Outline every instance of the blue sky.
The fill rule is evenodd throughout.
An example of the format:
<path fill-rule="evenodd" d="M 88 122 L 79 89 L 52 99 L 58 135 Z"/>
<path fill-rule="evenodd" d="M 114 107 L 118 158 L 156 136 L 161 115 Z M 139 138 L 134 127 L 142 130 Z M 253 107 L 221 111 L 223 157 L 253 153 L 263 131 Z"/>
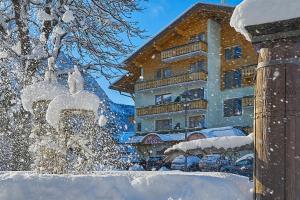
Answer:
<path fill-rule="evenodd" d="M 196 3 L 200 2 L 205 3 L 212 3 L 217 4 L 221 2 L 221 0 L 160 0 L 149 0 L 141 4 L 144 9 L 142 12 L 134 14 L 134 19 L 139 22 L 139 26 L 146 31 L 146 35 L 150 37 L 154 36 L 158 33 L 180 15 L 189 8 Z M 133 105 L 134 103 L 132 99 L 128 97 L 122 95 L 121 96 L 119 92 L 108 89 L 109 83 L 102 79 L 97 80 L 101 86 L 105 91 L 111 100 L 117 103 Z M 137 48 L 141 46 L 146 43 L 150 38 L 142 40 L 143 39 L 134 39 L 133 41 Z M 225 0 L 225 3 L 229 5 L 236 5 L 243 0 Z"/>

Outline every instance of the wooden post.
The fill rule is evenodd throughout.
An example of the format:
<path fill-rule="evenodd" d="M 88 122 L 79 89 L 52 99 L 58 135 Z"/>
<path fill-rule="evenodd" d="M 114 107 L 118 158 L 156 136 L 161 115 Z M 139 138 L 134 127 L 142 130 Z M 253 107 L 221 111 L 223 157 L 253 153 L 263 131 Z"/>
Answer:
<path fill-rule="evenodd" d="M 246 27 L 251 36 L 253 45 L 260 51 L 259 61 L 257 69 L 255 109 L 255 169 L 254 176 L 255 188 L 255 199 L 262 200 L 293 200 L 300 199 L 300 64 L 299 60 L 300 38 L 300 18 L 296 19 Z"/>

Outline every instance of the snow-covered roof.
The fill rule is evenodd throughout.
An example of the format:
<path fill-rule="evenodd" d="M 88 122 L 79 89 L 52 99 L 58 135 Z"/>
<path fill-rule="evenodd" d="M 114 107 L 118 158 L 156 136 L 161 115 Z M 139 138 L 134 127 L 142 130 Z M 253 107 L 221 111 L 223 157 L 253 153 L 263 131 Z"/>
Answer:
<path fill-rule="evenodd" d="M 25 110 L 30 112 L 33 113 L 33 108 L 32 110 L 33 103 L 38 101 L 45 100 L 53 100 L 56 96 L 69 93 L 68 92 L 68 90 L 64 87 L 56 82 L 42 81 L 41 81 L 28 86 L 22 90 L 21 98 L 22 102 L 22 104 Z"/>
<path fill-rule="evenodd" d="M 194 134 L 201 134 L 208 138 L 212 137 L 231 136 L 245 136 L 245 134 L 239 129 L 229 126 L 228 127 L 224 127 L 208 129 L 204 129 L 199 131 L 195 131 L 189 132 L 187 133 L 187 137 Z M 180 141 L 184 141 L 185 139 L 185 133 L 174 133 L 164 134 L 150 133 L 144 136 L 134 136 L 128 139 L 127 143 L 133 143 L 131 144 L 141 143 L 147 136 L 151 135 L 155 135 L 159 137 L 163 142 Z"/>
<path fill-rule="evenodd" d="M 166 150 L 165 153 L 168 154 L 172 152 L 173 151 L 181 151 L 186 152 L 190 150 L 199 149 L 211 148 L 224 149 L 232 149 L 246 145 L 252 144 L 253 142 L 253 135 L 251 134 L 247 136 L 231 136 L 217 137 L 201 139 L 184 142 L 174 145 Z"/>
<path fill-rule="evenodd" d="M 60 95 L 54 98 L 49 105 L 46 116 L 46 118 L 49 124 L 56 128 L 58 127 L 59 120 L 59 116 L 60 114 L 63 110 L 72 109 L 89 110 L 94 112 L 96 118 L 98 115 L 98 109 L 100 101 L 98 97 L 94 94 L 86 91 L 80 91 L 80 92 L 73 94 L 68 94 Z"/>
<path fill-rule="evenodd" d="M 245 136 L 244 132 L 242 130 L 235 128 L 231 126 L 226 126 L 228 127 L 222 127 L 206 129 L 200 130 L 199 132 L 203 134 L 207 137 L 214 137 L 231 136 Z"/>
<path fill-rule="evenodd" d="M 262 24 L 291 19 L 300 17 L 300 12 L 299 14 L 300 6 L 300 1 L 298 0 L 243 0 L 235 9 L 231 18 L 230 25 L 235 28 L 236 31 L 242 33 L 250 41 L 250 36 L 248 32 L 245 28 L 247 26 Z"/>

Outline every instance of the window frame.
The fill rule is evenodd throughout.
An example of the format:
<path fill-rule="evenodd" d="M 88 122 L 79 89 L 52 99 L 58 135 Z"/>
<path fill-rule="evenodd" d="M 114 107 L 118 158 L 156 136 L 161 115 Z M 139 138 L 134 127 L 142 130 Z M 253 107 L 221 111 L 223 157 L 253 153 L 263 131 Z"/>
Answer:
<path fill-rule="evenodd" d="M 231 99 L 225 99 L 223 102 L 223 116 L 226 117 L 231 117 L 242 116 L 243 114 L 242 98 L 233 98 Z M 237 112 L 238 109 L 241 112 Z M 229 110 L 226 110 L 227 109 Z"/>
<path fill-rule="evenodd" d="M 155 105 L 160 105 L 167 104 L 172 102 L 172 94 L 170 93 L 167 93 L 163 94 L 155 95 Z M 169 100 L 166 101 L 166 98 L 163 97 L 165 96 L 167 96 L 171 99 Z M 158 102 L 157 99 L 159 96 L 161 99 L 161 103 Z"/>
<path fill-rule="evenodd" d="M 190 72 L 192 73 L 203 72 L 207 72 L 207 62 L 204 60 L 200 60 L 195 62 L 194 62 L 190 64 Z M 201 66 L 200 64 L 201 62 Z M 193 69 L 194 67 L 194 71 Z"/>
<path fill-rule="evenodd" d="M 235 69 L 237 70 L 233 70 L 225 71 L 224 74 L 224 89 L 228 89 L 241 88 L 242 86 L 242 73 L 241 69 Z"/>
<path fill-rule="evenodd" d="M 226 62 L 228 62 L 234 60 L 241 59 L 243 56 L 243 49 L 241 45 L 239 43 L 238 45 L 230 46 L 231 47 L 226 47 L 224 50 L 224 54 Z"/>
<path fill-rule="evenodd" d="M 205 119 L 205 115 L 197 115 L 193 116 L 189 116 L 188 123 L 188 127 L 190 128 L 204 128 Z M 199 124 L 198 125 L 202 124 L 201 125 L 201 127 L 200 126 L 196 126 L 191 126 L 191 119 L 195 118 L 198 117 L 200 118 Z M 196 122 L 194 120 L 193 124 L 194 122 L 194 125 L 195 125 Z"/>
<path fill-rule="evenodd" d="M 172 118 L 167 118 L 169 119 L 163 119 L 155 120 L 155 130 L 158 131 L 163 131 L 172 130 L 172 125 L 173 121 L 172 123 Z M 165 129 L 166 128 L 159 128 L 158 125 L 159 122 L 163 122 L 161 121 L 168 121 L 169 122 L 168 126 L 170 126 Z"/>

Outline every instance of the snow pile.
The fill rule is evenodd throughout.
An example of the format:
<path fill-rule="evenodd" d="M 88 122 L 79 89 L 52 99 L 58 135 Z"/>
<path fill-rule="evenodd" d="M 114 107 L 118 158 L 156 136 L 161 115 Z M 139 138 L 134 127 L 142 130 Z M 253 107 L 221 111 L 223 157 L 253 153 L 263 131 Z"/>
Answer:
<path fill-rule="evenodd" d="M 201 134 L 208 138 L 213 137 L 232 136 L 245 136 L 245 134 L 239 129 L 235 128 L 231 126 L 226 126 L 228 127 L 221 127 L 217 128 L 205 129 L 199 131 L 195 131 L 189 132 L 187 134 L 188 138 L 190 135 L 197 134 Z M 128 143 L 133 144 L 137 143 L 141 143 L 144 139 L 150 135 L 154 135 L 156 136 L 160 139 L 165 142 L 176 141 L 184 141 L 185 139 L 185 133 L 174 133 L 164 134 L 150 133 L 144 136 L 135 136 L 128 138 L 127 144 Z"/>
<path fill-rule="evenodd" d="M 94 112 L 96 117 L 98 116 L 98 111 L 99 103 L 100 103 L 99 99 L 96 95 L 86 91 L 81 91 L 81 92 L 74 94 L 66 94 L 60 95 L 54 98 L 49 105 L 46 116 L 46 118 L 49 124 L 56 128 L 58 127 L 60 113 L 64 110 L 70 109 L 89 110 Z"/>
<path fill-rule="evenodd" d="M 84 90 L 84 81 L 78 68 L 75 65 L 74 69 L 74 73 L 69 73 L 68 81 L 70 93 L 57 96 L 52 100 L 48 107 L 46 115 L 46 119 L 51 126 L 58 128 L 59 121 L 60 117 L 60 113 L 65 110 L 73 109 L 80 110 L 94 111 L 96 119 L 98 116 L 98 110 L 100 102 L 98 96 L 94 94 Z"/>
<path fill-rule="evenodd" d="M 22 103 L 23 106 L 25 110 L 30 112 L 33 113 L 33 108 L 32 110 L 33 103 L 42 100 L 53 100 L 57 95 L 61 95 L 69 93 L 67 89 L 56 82 L 50 82 L 46 80 L 44 81 L 38 82 L 31 85 L 27 87 L 23 90 L 21 95 Z"/>
<path fill-rule="evenodd" d="M 243 200 L 252 200 L 252 195 L 250 191 L 254 184 L 248 181 L 248 178 L 231 174 L 217 173 L 193 173 L 171 172 L 162 171 L 160 172 L 111 172 L 99 173 L 91 175 L 40 175 L 23 172 L 9 172 L 0 174 L 0 200 L 37 200 L 41 199 L 45 200 L 62 199 L 87 200 L 111 199 L 112 200 L 164 200 L 171 199 L 194 200 L 198 199 L 215 200 L 232 200 L 236 199 Z"/>
<path fill-rule="evenodd" d="M 201 139 L 186 142 L 182 142 L 171 147 L 166 150 L 165 153 L 167 154 L 175 150 L 186 152 L 190 150 L 197 149 L 211 148 L 214 147 L 218 149 L 221 148 L 227 149 L 231 149 L 244 146 L 245 145 L 252 144 L 253 142 L 253 135 L 251 134 L 247 136 L 233 136 L 217 137 Z"/>
<path fill-rule="evenodd" d="M 235 9 L 231 18 L 230 25 L 236 29 L 236 31 L 242 33 L 249 41 L 250 39 L 249 34 L 245 28 L 246 26 L 255 25 L 290 19 L 300 17 L 300 12 L 299 14 L 300 6 L 300 0 L 283 0 L 285 1 L 279 0 L 245 0 L 238 5 Z"/>

